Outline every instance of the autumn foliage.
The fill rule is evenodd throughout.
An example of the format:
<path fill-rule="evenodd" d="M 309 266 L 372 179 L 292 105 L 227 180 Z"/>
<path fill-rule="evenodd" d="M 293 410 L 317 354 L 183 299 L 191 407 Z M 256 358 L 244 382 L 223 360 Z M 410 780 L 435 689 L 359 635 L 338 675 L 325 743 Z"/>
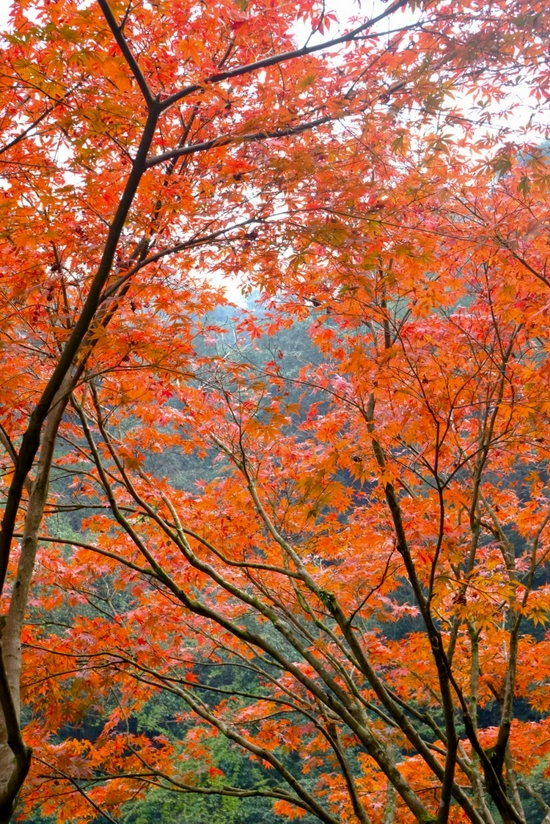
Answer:
<path fill-rule="evenodd" d="M 217 0 L 211 3 L 19 0 L 11 10 L 0 57 L 0 279 L 2 496 L 5 504 L 0 539 L 2 614 L 0 678 L 0 821 L 40 814 L 59 822 L 113 821 L 154 791 L 261 802 L 284 819 L 359 824 L 536 823 L 550 815 L 542 782 L 550 757 L 550 502 L 548 482 L 550 423 L 548 124 L 550 16 L 543 2 L 395 2 L 337 12 L 314 0 Z M 165 717 L 157 733 L 141 720 L 156 705 Z M 246 781 L 229 774 L 228 757 L 247 764 Z"/>

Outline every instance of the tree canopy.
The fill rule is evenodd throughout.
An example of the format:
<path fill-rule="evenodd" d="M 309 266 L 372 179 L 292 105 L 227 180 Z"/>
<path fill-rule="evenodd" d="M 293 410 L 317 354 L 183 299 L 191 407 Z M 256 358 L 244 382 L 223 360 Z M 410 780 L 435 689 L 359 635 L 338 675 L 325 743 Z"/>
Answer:
<path fill-rule="evenodd" d="M 550 13 L 543 2 L 410 0 L 351 6 L 346 15 L 317 0 L 133 0 L 21 0 L 13 5 L 0 52 L 0 212 L 1 490 L 0 820 L 136 822 L 172 813 L 230 821 L 240 807 L 257 815 L 349 824 L 523 824 L 550 820 L 550 798 L 542 785 L 550 751 L 549 524 L 550 315 L 548 122 Z M 234 303 L 222 286 L 236 283 L 248 307 Z"/>

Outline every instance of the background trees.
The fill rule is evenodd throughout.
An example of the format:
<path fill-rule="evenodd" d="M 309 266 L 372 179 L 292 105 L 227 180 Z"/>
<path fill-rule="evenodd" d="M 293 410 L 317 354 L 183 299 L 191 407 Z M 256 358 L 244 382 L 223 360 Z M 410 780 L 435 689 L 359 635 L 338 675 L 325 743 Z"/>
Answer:
<path fill-rule="evenodd" d="M 338 26 L 333 12 L 315 3 L 115 4 L 21 3 L 14 7 L 2 57 L 2 430 L 6 503 L 0 540 L 5 602 L 0 683 L 2 714 L 2 817 L 7 821 L 34 754 L 25 803 L 74 821 L 128 813 L 130 802 L 154 786 L 185 794 L 267 800 L 279 814 L 329 821 L 524 821 L 527 796 L 546 809 L 533 780 L 547 757 L 547 572 L 547 163 L 537 105 L 547 86 L 545 9 L 517 2 L 465 5 L 394 3 Z M 260 292 L 264 312 L 218 308 L 228 301 L 205 274 L 239 277 L 244 293 Z M 519 91 L 529 118 L 527 133 L 502 122 Z M 174 726 L 157 735 L 147 718 L 159 694 Z M 19 720 L 21 683 L 24 687 L 25 737 Z M 305 321 L 316 353 L 303 343 Z M 232 768 L 237 755 L 252 767 Z"/>

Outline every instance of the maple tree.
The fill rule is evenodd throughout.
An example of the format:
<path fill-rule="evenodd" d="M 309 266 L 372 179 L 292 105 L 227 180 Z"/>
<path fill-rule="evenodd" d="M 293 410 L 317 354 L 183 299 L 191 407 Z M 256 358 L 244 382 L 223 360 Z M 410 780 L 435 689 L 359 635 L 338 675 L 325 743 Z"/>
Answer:
<path fill-rule="evenodd" d="M 543 629 L 548 609 L 548 274 L 546 270 L 549 172 L 537 102 L 548 98 L 548 14 L 542 3 L 392 3 L 369 18 L 358 10 L 345 28 L 322 2 L 117 3 L 33 2 L 14 5 L 2 55 L 2 234 L 2 440 L 5 504 L 0 541 L 3 619 L 0 665 L 0 820 L 10 820 L 23 784 L 21 804 L 67 821 L 110 820 L 153 786 L 186 793 L 269 800 L 278 814 L 336 822 L 524 822 L 527 796 L 549 811 L 531 776 L 548 758 L 548 640 Z M 263 769 L 255 786 L 232 785 L 212 754 L 216 733 Z M 202 273 L 240 277 L 245 292 L 262 294 L 263 316 L 229 307 L 226 325 L 215 314 L 228 300 Z M 305 319 L 321 359 L 298 370 L 276 337 Z M 169 696 L 179 737 L 141 733 L 134 720 L 159 695 Z M 526 134 L 501 120 L 518 90 L 533 105 Z M 178 483 L 173 468 L 184 461 L 195 467 L 196 485 Z M 66 733 L 93 717 L 102 721 L 89 735 Z"/>

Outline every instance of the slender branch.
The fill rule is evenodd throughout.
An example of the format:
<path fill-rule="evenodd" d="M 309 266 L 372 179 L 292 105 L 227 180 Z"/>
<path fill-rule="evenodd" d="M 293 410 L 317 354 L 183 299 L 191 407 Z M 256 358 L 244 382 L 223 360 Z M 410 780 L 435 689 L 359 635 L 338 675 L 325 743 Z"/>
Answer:
<path fill-rule="evenodd" d="M 98 3 L 118 45 L 142 93 L 147 105 L 150 110 L 153 108 L 155 102 L 153 96 L 137 62 L 130 49 L 122 32 L 122 26 L 118 26 L 112 11 L 107 0 L 97 0 Z"/>
<path fill-rule="evenodd" d="M 37 126 L 50 114 L 59 106 L 65 103 L 68 97 L 74 93 L 82 84 L 78 83 L 72 88 L 67 91 L 63 96 L 56 100 L 49 106 L 45 109 L 43 113 L 39 116 L 21 132 L 9 142 L 0 148 L 0 155 L 12 148 L 27 137 L 33 129 Z"/>
<path fill-rule="evenodd" d="M 162 101 L 161 106 L 163 112 L 179 101 L 193 93 L 199 91 L 206 85 L 210 85 L 250 73 L 317 52 L 350 42 L 356 39 L 363 33 L 401 8 L 407 5 L 408 0 L 398 0 L 377 16 L 370 19 L 361 25 L 341 36 L 313 45 L 304 47 L 262 59 L 249 64 L 213 74 L 205 78 L 202 82 L 189 85 Z"/>
<path fill-rule="evenodd" d="M 57 774 L 69 782 L 75 789 L 95 811 L 99 816 L 104 818 L 111 824 L 118 824 L 116 820 L 111 816 L 94 801 L 79 784 L 77 780 L 56 766 L 54 766 L 43 760 L 37 757 L 36 761 L 41 763 L 51 769 L 54 769 Z"/>
<path fill-rule="evenodd" d="M 153 570 L 139 566 L 115 553 L 109 551 L 98 547 L 95 545 L 67 538 L 58 538 L 45 535 L 38 535 L 37 538 L 38 541 L 62 544 L 84 549 L 114 560 L 135 571 L 146 576 L 159 578 Z M 23 538 L 23 533 L 14 533 L 14 538 Z"/>
<path fill-rule="evenodd" d="M 181 146 L 154 156 L 147 161 L 147 169 L 152 168 L 168 160 L 196 153 L 231 144 L 241 144 L 296 135 L 316 128 L 327 123 L 341 119 L 345 114 L 338 115 L 327 115 L 317 119 L 282 129 L 266 130 L 246 134 L 226 135 L 220 135 L 209 140 L 185 146 Z"/>

